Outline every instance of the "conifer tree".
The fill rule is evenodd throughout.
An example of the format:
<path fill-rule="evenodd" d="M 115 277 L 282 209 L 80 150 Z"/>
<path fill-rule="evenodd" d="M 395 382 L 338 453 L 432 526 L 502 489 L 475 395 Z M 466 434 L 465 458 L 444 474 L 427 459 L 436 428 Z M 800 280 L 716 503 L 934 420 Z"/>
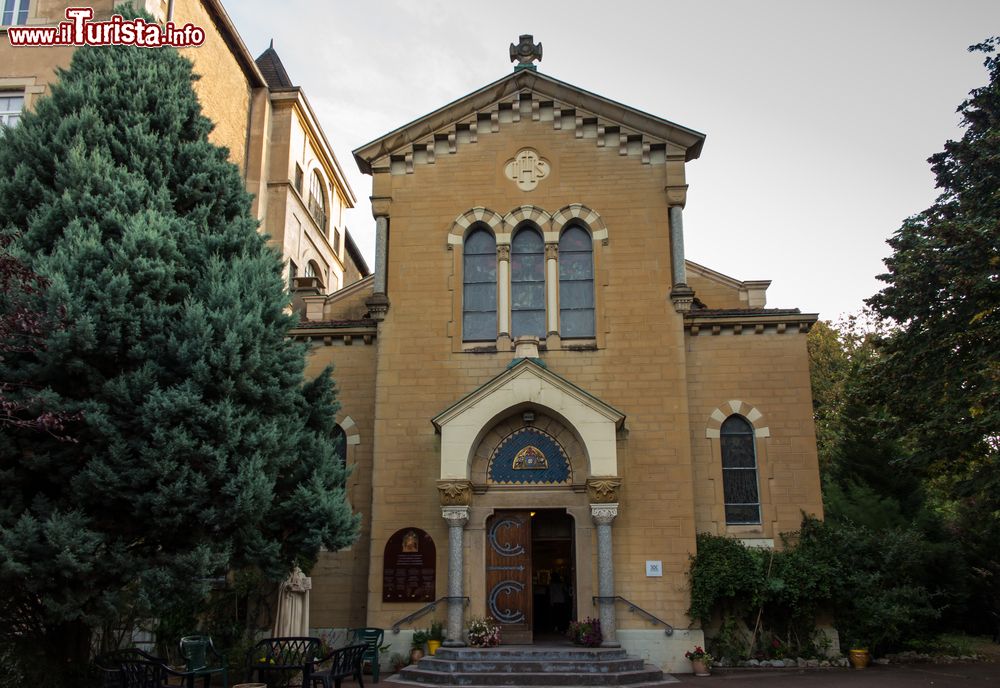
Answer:
<path fill-rule="evenodd" d="M 25 622 L 41 636 L 50 662 L 84 654 L 91 628 L 125 613 L 154 616 L 166 606 L 203 597 L 210 579 L 236 567 L 252 566 L 278 580 L 297 562 L 307 569 L 322 546 L 338 550 L 356 539 L 357 520 L 344 500 L 345 469 L 336 462 L 332 431 L 336 402 L 329 371 L 304 385 L 304 348 L 286 338 L 294 319 L 287 312 L 279 258 L 258 232 L 239 170 L 206 138 L 212 128 L 193 93 L 191 64 L 171 49 L 81 48 L 48 97 L 16 127 L 0 133 L 0 230 L 11 239 L 11 252 L 47 281 L 47 289 L 33 296 L 40 312 L 63 317 L 64 326 L 44 332 L 43 345 L 32 351 L 6 353 L 0 363 L 0 381 L 44 395 L 47 410 L 81 417 L 71 430 L 75 443 L 17 426 L 0 426 L 0 588 L 8 595 L 0 625 Z"/>

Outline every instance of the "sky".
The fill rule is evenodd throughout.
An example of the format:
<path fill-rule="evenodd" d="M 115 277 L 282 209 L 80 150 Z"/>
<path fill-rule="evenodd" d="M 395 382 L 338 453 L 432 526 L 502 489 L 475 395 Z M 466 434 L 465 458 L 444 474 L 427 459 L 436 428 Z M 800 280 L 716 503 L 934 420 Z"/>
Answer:
<path fill-rule="evenodd" d="M 963 134 L 957 108 L 971 90 L 987 83 L 983 55 L 966 49 L 1000 30 L 1000 3 L 995 0 L 890 0 L 784 1 L 658 0 L 493 2 L 444 0 L 223 1 L 251 53 L 258 56 L 272 40 L 293 82 L 304 89 L 359 201 L 346 223 L 370 266 L 374 264 L 374 222 L 370 213 L 371 178 L 359 173 L 350 151 L 512 72 L 508 46 L 526 32 L 545 48 L 539 72 L 704 133 L 707 137 L 701 157 L 687 164 L 689 191 L 684 216 L 686 258 L 741 280 L 771 279 L 767 307 L 796 308 L 831 320 L 858 310 L 882 285 L 876 278 L 890 249 L 885 242 L 906 218 L 932 205 L 938 193 L 926 159 Z"/>

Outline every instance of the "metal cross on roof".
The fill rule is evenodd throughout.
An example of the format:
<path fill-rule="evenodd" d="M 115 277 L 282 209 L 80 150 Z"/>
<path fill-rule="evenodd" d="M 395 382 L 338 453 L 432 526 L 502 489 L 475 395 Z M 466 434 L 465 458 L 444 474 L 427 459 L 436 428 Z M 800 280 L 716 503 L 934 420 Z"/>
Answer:
<path fill-rule="evenodd" d="M 523 69 L 528 69 L 535 70 L 536 66 L 531 63 L 542 60 L 542 46 L 541 42 L 534 44 L 532 34 L 522 34 L 519 38 L 519 44 L 510 43 L 510 61 L 519 63 L 515 65 L 515 71 Z"/>

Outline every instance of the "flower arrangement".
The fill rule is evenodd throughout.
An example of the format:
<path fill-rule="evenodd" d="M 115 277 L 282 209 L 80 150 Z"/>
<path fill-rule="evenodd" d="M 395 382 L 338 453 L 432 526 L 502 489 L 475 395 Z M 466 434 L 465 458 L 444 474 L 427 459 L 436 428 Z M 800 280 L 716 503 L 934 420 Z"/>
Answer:
<path fill-rule="evenodd" d="M 709 653 L 700 646 L 694 646 L 696 647 L 692 650 L 685 652 L 685 657 L 693 662 L 700 662 L 704 663 L 706 667 L 711 666 L 713 658 Z"/>
<path fill-rule="evenodd" d="M 599 620 L 589 617 L 582 621 L 574 621 L 570 623 L 567 633 L 567 637 L 575 644 L 590 647 L 597 647 L 602 643 L 603 639 Z"/>
<path fill-rule="evenodd" d="M 478 647 L 494 647 L 500 645 L 500 625 L 491 619 L 483 618 L 476 618 L 471 620 L 467 629 L 468 635 L 468 641 L 471 646 Z"/>

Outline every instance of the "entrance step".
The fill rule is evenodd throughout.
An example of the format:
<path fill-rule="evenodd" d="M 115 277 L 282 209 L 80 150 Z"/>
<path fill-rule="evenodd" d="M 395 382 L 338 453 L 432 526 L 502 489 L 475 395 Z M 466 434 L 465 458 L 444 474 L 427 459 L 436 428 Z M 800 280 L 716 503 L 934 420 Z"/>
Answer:
<path fill-rule="evenodd" d="M 434 657 L 426 657 L 385 680 L 397 686 L 461 686 L 465 688 L 494 688 L 500 686 L 558 686 L 562 688 L 603 686 L 627 686 L 631 688 L 660 688 L 677 680 L 619 648 L 581 648 L 570 646 L 509 646 L 497 648 L 440 648 Z"/>

